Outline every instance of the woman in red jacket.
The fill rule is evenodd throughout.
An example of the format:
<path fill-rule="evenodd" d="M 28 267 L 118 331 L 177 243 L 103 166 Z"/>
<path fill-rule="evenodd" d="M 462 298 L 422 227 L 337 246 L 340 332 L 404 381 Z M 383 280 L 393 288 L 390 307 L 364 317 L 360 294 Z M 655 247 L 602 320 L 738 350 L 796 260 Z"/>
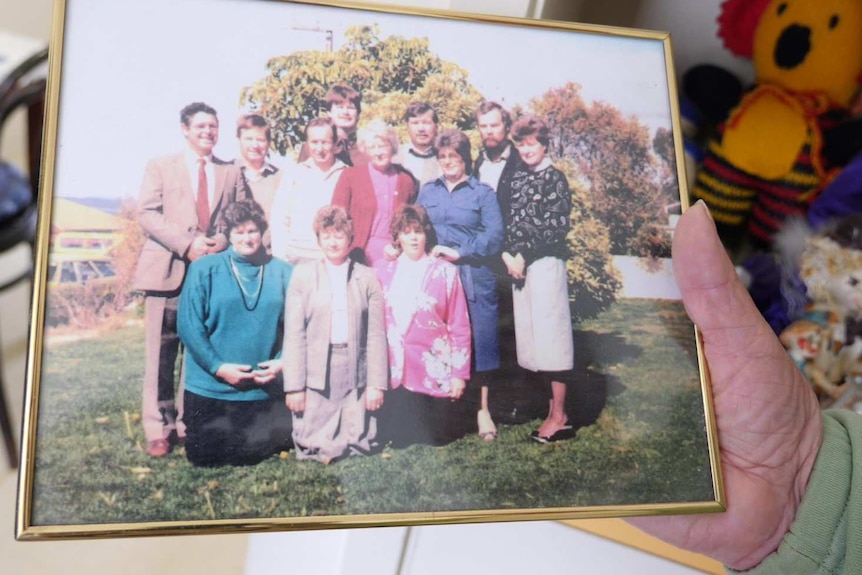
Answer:
<path fill-rule="evenodd" d="M 396 131 L 381 120 L 374 120 L 359 131 L 357 143 L 361 152 L 368 156 L 369 163 L 348 168 L 344 171 L 335 187 L 332 204 L 343 207 L 347 210 L 354 222 L 354 237 L 351 256 L 371 266 L 382 259 L 384 249 L 393 242 L 389 230 L 393 214 L 402 206 L 414 202 L 417 192 L 417 184 L 409 172 L 397 164 L 393 164 L 392 159 L 398 149 L 399 143 Z"/>

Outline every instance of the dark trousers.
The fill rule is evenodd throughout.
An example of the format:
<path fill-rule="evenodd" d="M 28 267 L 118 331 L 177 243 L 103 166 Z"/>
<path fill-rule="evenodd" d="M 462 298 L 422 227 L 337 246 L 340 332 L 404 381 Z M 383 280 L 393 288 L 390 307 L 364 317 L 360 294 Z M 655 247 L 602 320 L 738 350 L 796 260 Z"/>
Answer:
<path fill-rule="evenodd" d="M 207 398 L 185 390 L 184 401 L 186 430 L 187 430 L 185 449 L 188 461 L 197 466 L 244 465 L 255 465 L 274 453 L 291 448 L 291 421 L 290 414 L 283 401 L 276 399 L 257 401 L 227 401 Z"/>
<path fill-rule="evenodd" d="M 378 436 L 382 439 L 381 443 L 390 442 L 394 448 L 403 447 L 415 444 L 422 444 L 439 446 L 447 444 L 475 431 L 476 423 L 475 410 L 465 409 L 464 401 L 445 398 L 438 398 L 410 391 L 403 388 L 387 391 L 379 419 Z"/>

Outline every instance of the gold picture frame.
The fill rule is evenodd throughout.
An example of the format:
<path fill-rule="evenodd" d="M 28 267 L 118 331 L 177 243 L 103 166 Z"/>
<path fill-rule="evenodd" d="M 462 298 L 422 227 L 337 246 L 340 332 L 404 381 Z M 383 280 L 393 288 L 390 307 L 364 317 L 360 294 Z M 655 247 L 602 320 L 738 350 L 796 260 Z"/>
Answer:
<path fill-rule="evenodd" d="M 109 0 L 56 0 L 51 54 L 16 535 L 20 540 L 285 530 L 717 512 L 725 508 L 709 382 L 697 332 L 686 317 L 670 270 L 668 248 L 675 217 L 688 206 L 683 150 L 669 37 L 666 33 L 321 0 L 155 0 L 119 5 Z M 542 144 L 570 185 L 567 246 L 568 305 L 574 317 L 575 360 L 566 410 L 578 437 L 544 446 L 530 440 L 548 393 L 521 370 L 503 373 L 492 409 L 500 427 L 495 441 L 482 441 L 473 431 L 442 447 L 379 445 L 375 454 L 326 464 L 298 461 L 293 450 L 275 451 L 258 465 L 209 468 L 190 465 L 179 444 L 165 457 L 151 457 L 140 423 L 144 349 L 144 307 L 129 278 L 139 252 L 125 248 L 131 236 L 158 243 L 151 232 L 141 233 L 134 216 L 144 208 L 123 206 L 122 199 L 136 200 L 147 160 L 184 145 L 176 114 L 189 102 L 205 100 L 221 111 L 221 153 L 232 144 L 230 121 L 248 111 L 262 114 L 272 127 L 269 155 L 287 174 L 303 140 L 301 126 L 320 110 L 324 87 L 361 82 L 363 126 L 370 116 L 398 124 L 411 99 L 433 101 L 440 112 L 439 128 L 458 127 L 482 150 L 474 112 L 480 100 L 496 100 L 518 117 L 536 113 L 549 125 L 549 143 Z M 515 366 L 514 330 L 498 324 L 504 365 Z M 634 174 L 637 191 L 617 188 Z M 327 76 L 334 69 L 349 79 Z"/>

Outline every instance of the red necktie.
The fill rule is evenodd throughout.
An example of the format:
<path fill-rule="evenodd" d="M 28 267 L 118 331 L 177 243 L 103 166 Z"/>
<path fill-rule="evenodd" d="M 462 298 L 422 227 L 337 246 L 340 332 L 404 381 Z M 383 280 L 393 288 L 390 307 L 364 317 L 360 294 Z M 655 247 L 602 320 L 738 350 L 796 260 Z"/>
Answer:
<path fill-rule="evenodd" d="M 201 232 L 205 234 L 209 231 L 210 209 L 208 195 L 208 190 L 206 170 L 206 159 L 200 157 L 198 160 L 199 167 L 198 174 L 198 186 L 196 204 L 198 219 L 198 227 Z"/>

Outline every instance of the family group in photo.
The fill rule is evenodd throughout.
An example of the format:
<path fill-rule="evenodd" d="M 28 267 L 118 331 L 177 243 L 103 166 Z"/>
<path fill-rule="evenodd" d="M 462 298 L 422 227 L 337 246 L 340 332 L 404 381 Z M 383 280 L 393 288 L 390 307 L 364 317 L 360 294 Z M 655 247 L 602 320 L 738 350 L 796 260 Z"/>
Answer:
<path fill-rule="evenodd" d="M 527 114 L 513 121 L 509 112 L 496 102 L 481 102 L 474 114 L 483 147 L 474 157 L 468 136 L 458 129 L 439 129 L 437 112 L 426 102 L 411 102 L 403 116 L 409 141 L 401 143 L 394 128 L 375 118 L 359 127 L 362 94 L 340 83 L 326 93 L 324 115 L 308 122 L 296 161 L 280 169 L 268 162 L 273 127 L 259 114 L 242 115 L 236 128 L 241 158 L 227 163 L 213 155 L 220 129 L 216 110 L 198 101 L 180 112 L 180 129 L 187 145 L 183 151 L 148 162 L 138 203 L 138 220 L 146 238 L 137 266 L 135 288 L 145 294 L 146 363 L 143 386 L 142 418 L 149 456 L 163 457 L 181 443 L 191 464 L 204 466 L 253 464 L 292 448 L 297 458 L 325 462 L 418 443 L 443 445 L 459 438 L 450 422 L 471 418 L 480 437 L 492 442 L 498 433 L 487 402 L 501 376 L 501 322 L 514 323 L 517 364 L 543 381 L 550 398 L 550 412 L 530 438 L 541 445 L 575 437 L 564 407 L 574 368 L 574 346 L 566 267 L 572 203 L 568 181 L 548 157 L 549 127 L 542 119 Z M 463 399 L 468 385 L 477 391 L 478 403 L 467 413 Z M 177 383 L 176 361 L 182 348 L 184 356 Z"/>

